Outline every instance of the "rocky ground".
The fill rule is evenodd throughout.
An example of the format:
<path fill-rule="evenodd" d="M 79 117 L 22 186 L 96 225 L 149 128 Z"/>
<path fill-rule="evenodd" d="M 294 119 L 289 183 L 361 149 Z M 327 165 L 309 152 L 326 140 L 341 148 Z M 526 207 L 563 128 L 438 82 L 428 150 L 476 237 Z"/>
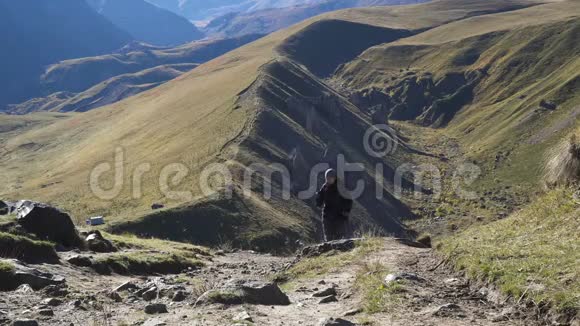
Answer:
<path fill-rule="evenodd" d="M 247 251 L 224 253 L 219 251 L 206 258 L 204 267 L 173 275 L 125 276 L 116 274 L 106 275 L 97 274 L 92 268 L 75 266 L 65 261 L 72 253 L 60 253 L 62 265 L 43 264 L 28 265 L 56 282 L 37 290 L 22 284 L 17 290 L 3 293 L 0 299 L 0 325 L 241 325 L 492 325 L 531 325 L 533 321 L 520 314 L 491 289 L 471 284 L 464 278 L 453 274 L 431 249 L 419 248 L 385 237 L 376 248 L 348 264 L 332 267 L 322 272 L 294 275 L 293 280 L 279 277 L 300 264 L 308 264 L 310 260 L 322 261 L 345 254 L 332 249 L 353 250 L 350 242 L 327 246 L 323 257 L 279 257 Z M 394 299 L 386 310 L 369 311 L 368 293 L 356 285 L 363 267 L 379 263 L 389 271 L 379 275 L 387 288 L 394 284 L 400 284 L 392 294 Z M 92 259 L 105 254 L 91 253 Z M 21 267 L 25 263 L 12 261 Z M 278 278 L 282 283 L 274 283 Z"/>

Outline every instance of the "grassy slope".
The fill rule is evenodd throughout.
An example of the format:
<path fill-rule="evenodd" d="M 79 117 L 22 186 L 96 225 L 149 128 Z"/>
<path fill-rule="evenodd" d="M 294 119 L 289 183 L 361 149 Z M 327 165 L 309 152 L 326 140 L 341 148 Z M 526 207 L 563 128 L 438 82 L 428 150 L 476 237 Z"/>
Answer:
<path fill-rule="evenodd" d="M 503 292 L 510 295 L 517 300 L 524 294 L 537 304 L 551 304 L 562 310 L 569 309 L 580 310 L 580 278 L 578 274 L 578 263 L 580 259 L 580 240 L 577 235 L 580 230 L 580 203 L 572 197 L 572 190 L 559 189 L 552 191 L 536 200 L 528 207 L 504 220 L 479 227 L 475 227 L 443 241 L 441 244 L 443 252 L 449 255 L 453 264 L 465 271 L 471 276 L 482 280 L 495 282 Z"/>
<path fill-rule="evenodd" d="M 266 75 L 273 73 L 272 78 L 266 78 L 261 67 L 277 58 L 284 62 L 275 49 L 288 37 L 322 19 L 338 19 L 393 28 L 425 28 L 492 10 L 512 9 L 514 4 L 521 5 L 535 3 L 530 1 L 440 1 L 422 6 L 349 10 L 321 16 L 273 34 L 202 65 L 193 71 L 157 88 L 116 104 L 59 121 L 47 127 L 34 130 L 11 137 L 4 143 L 10 155 L 3 165 L 8 169 L 0 194 L 13 198 L 28 197 L 51 202 L 68 210 L 80 220 L 90 214 L 101 214 L 128 219 L 147 213 L 149 204 L 164 199 L 158 182 L 161 169 L 167 164 L 178 162 L 185 164 L 191 173 L 173 190 L 191 190 L 195 198 L 201 195 L 198 183 L 200 170 L 209 162 L 220 160 L 236 166 L 236 160 L 271 162 L 271 157 L 264 150 L 270 151 L 281 145 L 256 151 L 250 146 L 257 144 L 267 145 L 269 136 L 255 126 L 267 126 L 268 114 L 261 114 L 258 125 L 253 125 L 258 112 L 256 104 L 264 101 L 250 92 L 240 99 L 238 95 L 252 84 L 262 86 L 275 85 L 278 77 L 297 75 L 309 78 L 314 89 L 303 88 L 297 92 L 304 97 L 311 91 L 333 93 L 306 72 L 295 69 L 291 63 L 278 72 L 266 69 Z M 293 230 L 300 231 L 310 224 L 308 207 L 294 200 L 287 204 L 280 202 L 273 204 L 252 197 L 251 204 L 260 214 L 251 214 L 257 220 L 249 226 L 257 233 L 271 228 L 271 221 L 284 225 L 300 224 Z M 116 148 L 124 148 L 124 185 L 120 194 L 110 201 L 96 199 L 88 187 L 89 173 L 98 163 L 111 161 Z M 142 163 L 151 163 L 151 170 L 143 176 L 143 197 L 133 200 L 131 172 Z M 366 122 L 356 112 L 355 108 L 337 97 L 349 118 L 363 126 Z M 276 121 L 285 121 L 284 128 L 296 126 L 281 113 L 274 113 Z M 353 152 L 355 156 L 361 147 L 342 143 L 338 149 Z M 230 155 L 243 138 L 249 142 L 237 156 Z M 288 97 L 288 90 L 298 85 L 287 84 L 275 87 Z M 170 207 L 189 202 L 189 197 L 166 202 Z M 35 143 L 34 151 L 27 149 L 27 143 Z M 265 104 L 275 104 L 272 98 L 268 98 Z M 113 176 L 107 173 L 108 182 L 112 182 Z M 264 224 L 259 224 L 265 216 L 269 216 Z"/>
<path fill-rule="evenodd" d="M 578 32 L 579 20 L 574 18 L 580 8 L 577 2 L 558 2 L 521 10 L 473 18 L 445 25 L 394 43 L 371 48 L 340 71 L 339 76 L 351 88 L 383 87 L 397 83 L 397 78 L 409 68 L 418 75 L 431 73 L 435 82 L 452 73 L 466 73 L 482 69 L 487 70 L 487 74 L 475 89 L 473 103 L 459 113 L 442 133 L 459 140 L 465 152 L 483 168 L 487 177 L 481 180 L 482 186 L 492 186 L 498 180 L 505 185 L 517 184 L 530 188 L 536 184 L 543 161 L 538 156 L 574 126 L 580 100 L 572 90 L 577 87 L 580 50 L 574 38 Z M 560 106 L 556 112 L 534 112 L 542 99 L 553 101 Z M 498 152 L 510 152 L 509 162 L 495 168 L 493 160 Z M 470 55 L 472 62 L 463 61 Z"/>
<path fill-rule="evenodd" d="M 580 101 L 577 93 L 580 50 L 576 41 L 580 24 L 578 3 L 570 1 L 555 3 L 507 13 L 477 17 L 445 25 L 396 42 L 371 48 L 340 71 L 339 77 L 349 87 L 362 89 L 372 86 L 383 88 L 410 70 L 419 75 L 430 72 L 436 80 L 450 73 L 463 73 L 486 67 L 488 74 L 478 86 L 472 104 L 460 111 L 447 127 L 429 131 L 427 137 L 436 142 L 451 138 L 459 142 L 463 150 L 484 169 L 484 175 L 475 186 L 478 190 L 510 186 L 530 192 L 537 190 L 546 151 L 577 127 Z M 503 292 L 510 295 L 517 301 L 523 296 L 539 305 L 545 304 L 571 316 L 579 310 L 580 288 L 578 272 L 578 236 L 580 207 L 577 200 L 572 198 L 572 191 L 559 189 L 535 199 L 529 206 L 505 219 L 485 225 L 474 226 L 456 235 L 441 241 L 440 249 L 450 257 L 453 264 L 475 278 L 496 283 Z M 536 111 L 542 98 L 559 104 L 555 112 Z M 495 153 L 511 152 L 508 160 L 494 166 Z M 420 128 L 408 128 L 416 132 L 421 132 Z M 477 215 L 474 209 L 468 217 Z"/>
<path fill-rule="evenodd" d="M 27 237 L 4 232 L 0 232 L 0 248 L 3 248 L 0 252 L 0 257 L 9 258 L 16 258 L 29 263 L 47 262 L 52 263 L 58 262 L 59 258 L 55 251 L 53 242 L 35 240 Z"/>

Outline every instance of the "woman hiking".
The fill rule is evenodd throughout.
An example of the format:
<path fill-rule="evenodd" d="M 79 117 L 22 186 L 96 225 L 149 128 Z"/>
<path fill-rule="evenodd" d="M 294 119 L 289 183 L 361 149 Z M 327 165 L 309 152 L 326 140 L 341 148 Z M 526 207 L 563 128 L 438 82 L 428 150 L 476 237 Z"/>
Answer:
<path fill-rule="evenodd" d="M 323 227 L 324 241 L 331 241 L 345 238 L 348 236 L 349 224 L 349 216 L 352 206 L 352 200 L 340 193 L 336 171 L 333 169 L 328 169 L 325 173 L 325 183 L 317 193 L 316 200 L 317 207 L 322 207 L 322 223 Z"/>

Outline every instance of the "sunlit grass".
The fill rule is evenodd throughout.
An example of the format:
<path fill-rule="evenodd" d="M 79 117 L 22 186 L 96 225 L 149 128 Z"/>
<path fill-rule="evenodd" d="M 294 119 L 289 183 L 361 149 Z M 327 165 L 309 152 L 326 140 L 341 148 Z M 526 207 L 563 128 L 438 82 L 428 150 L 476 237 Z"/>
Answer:
<path fill-rule="evenodd" d="M 545 303 L 561 309 L 580 309 L 580 280 L 578 266 L 580 259 L 580 204 L 574 199 L 572 190 L 559 189 L 550 192 L 535 201 L 528 207 L 504 220 L 482 226 L 472 228 L 440 243 L 440 248 L 458 268 L 466 271 L 470 277 L 496 283 L 503 292 L 517 299 L 524 296 L 537 304 Z"/>

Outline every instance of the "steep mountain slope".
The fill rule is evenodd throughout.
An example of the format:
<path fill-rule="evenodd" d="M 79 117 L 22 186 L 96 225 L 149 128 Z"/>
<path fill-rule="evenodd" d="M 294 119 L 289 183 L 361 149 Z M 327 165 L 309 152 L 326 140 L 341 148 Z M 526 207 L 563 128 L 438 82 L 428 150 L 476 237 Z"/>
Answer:
<path fill-rule="evenodd" d="M 406 157 L 425 155 L 407 146 L 395 135 L 386 138 L 398 147 L 393 155 L 376 158 L 363 148 L 364 134 L 371 125 L 371 118 L 316 75 L 332 71 L 367 47 L 481 13 L 500 12 L 539 3 L 530 1 L 460 1 L 449 0 L 407 7 L 347 10 L 320 16 L 268 36 L 206 63 L 170 82 L 122 102 L 75 116 L 71 119 L 10 137 L 4 144 L 1 162 L 7 169 L 0 171 L 0 178 L 5 181 L 0 193 L 15 198 L 26 196 L 52 201 L 71 211 L 81 220 L 83 215 L 104 214 L 120 222 L 113 229 L 205 243 L 218 243 L 221 237 L 235 241 L 237 245 L 264 248 L 286 247 L 297 238 L 315 238 L 316 212 L 312 207 L 311 196 L 299 197 L 297 191 L 317 186 L 316 176 L 309 178 L 310 169 L 320 163 L 336 165 L 341 153 L 348 162 L 359 162 L 363 168 L 345 181 L 361 181 L 368 186 L 356 202 L 352 218 L 359 226 L 379 228 L 398 235 L 405 235 L 406 231 L 398 219 L 413 216 L 409 208 L 391 194 L 395 167 Z M 225 188 L 219 178 L 209 178 L 207 172 L 219 162 L 218 168 L 227 168 L 233 179 Z M 289 199 L 282 190 L 286 185 L 277 173 L 270 179 L 268 174 L 282 167 L 286 168 L 292 179 Z M 111 170 L 101 175 L 98 184 L 113 192 L 99 191 L 90 177 L 92 171 L 107 171 L 116 155 L 117 175 Z M 320 60 L 310 61 L 300 53 L 306 47 L 313 53 L 330 49 L 322 66 Z M 346 29 L 345 40 L 325 35 L 333 31 L 325 28 L 330 25 Z M 148 207 L 155 202 L 163 202 L 169 209 L 151 214 Z M 251 169 L 262 171 L 248 178 L 246 167 L 253 163 L 263 163 Z M 371 42 L 352 42 L 363 38 L 371 30 L 374 36 Z M 375 168 L 381 162 L 384 169 L 377 177 Z M 272 197 L 261 194 L 272 185 Z M 384 191 L 382 198 L 377 198 L 375 188 Z M 216 192 L 208 191 L 207 183 L 214 186 Z M 250 188 L 244 181 L 253 181 Z"/>
<path fill-rule="evenodd" d="M 266 34 L 286 27 L 311 17 L 327 12 L 341 9 L 372 6 L 397 5 L 424 2 L 419 0 L 327 0 L 322 2 L 312 1 L 296 6 L 281 7 L 279 8 L 272 4 L 273 8 L 265 4 L 258 4 L 253 8 L 267 8 L 269 9 L 251 10 L 244 12 L 234 13 L 230 13 L 212 20 L 203 30 L 210 35 L 235 36 L 253 33 L 261 33 Z"/>
<path fill-rule="evenodd" d="M 578 2 L 558 2 L 552 4 L 506 13 L 477 17 L 442 26 L 404 40 L 371 48 L 354 61 L 344 66 L 337 74 L 337 83 L 354 90 L 352 99 L 362 107 L 381 106 L 386 118 L 394 120 L 414 120 L 424 125 L 446 128 L 442 132 L 459 139 L 467 154 L 484 170 L 486 177 L 479 181 L 485 185 L 494 187 L 514 184 L 529 188 L 536 187 L 543 160 L 537 157 L 577 123 L 580 100 L 574 90 L 578 88 L 580 77 L 578 73 L 580 49 L 575 39 L 580 27 Z M 369 101 L 370 89 L 378 100 Z"/>
<path fill-rule="evenodd" d="M 70 0 L 51 1 L 45 0 L 29 0 L 19 1 L 1 0 L 0 5 L 0 41 L 6 50 L 0 52 L 0 107 L 10 103 L 17 103 L 40 94 L 39 86 L 36 81 L 42 72 L 44 66 L 65 59 L 97 55 L 109 52 L 121 47 L 131 40 L 130 35 L 116 27 L 107 20 L 93 11 L 84 1 Z"/>
<path fill-rule="evenodd" d="M 134 39 L 157 45 L 177 45 L 202 38 L 203 34 L 192 24 L 186 19 L 167 10 L 158 7 L 149 3 L 144 0 L 87 0 L 95 10 L 112 22 L 115 25 L 131 34 Z"/>

